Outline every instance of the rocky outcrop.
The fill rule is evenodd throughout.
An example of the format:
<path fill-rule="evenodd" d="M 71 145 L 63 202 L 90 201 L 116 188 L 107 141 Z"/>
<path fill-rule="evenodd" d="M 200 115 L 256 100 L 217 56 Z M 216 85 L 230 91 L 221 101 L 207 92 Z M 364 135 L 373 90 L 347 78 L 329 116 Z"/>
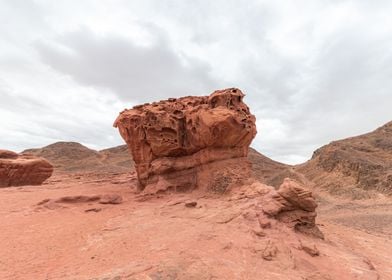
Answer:
<path fill-rule="evenodd" d="M 26 154 L 22 155 L 9 151 L 4 150 L 0 150 L 0 187 L 18 186 L 27 185 L 39 185 L 41 184 L 52 175 L 53 170 L 53 166 L 47 161 L 45 159 Z"/>
<path fill-rule="evenodd" d="M 323 238 L 323 235 L 316 225 L 315 221 L 317 204 L 311 192 L 305 189 L 304 187 L 294 180 L 286 178 L 278 190 L 270 188 L 270 191 L 262 198 L 261 207 L 263 213 L 259 216 L 260 225 L 266 224 L 267 218 L 274 218 L 282 222 L 300 232 L 310 234 L 318 237 Z M 266 217 L 263 218 L 264 214 Z"/>
<path fill-rule="evenodd" d="M 148 185 L 154 186 L 157 191 L 172 188 L 176 190 L 187 190 L 197 187 L 205 187 L 225 191 L 232 184 L 248 176 L 249 170 L 246 158 L 249 146 L 256 134 L 255 118 L 250 112 L 243 100 L 244 95 L 239 89 L 232 88 L 213 92 L 210 96 L 191 96 L 136 106 L 132 109 L 122 111 L 113 125 L 118 128 L 121 135 L 126 142 L 133 156 L 141 190 Z M 235 158 L 240 160 L 231 161 Z"/>
<path fill-rule="evenodd" d="M 376 191 L 391 195 L 392 193 L 392 122 L 390 122 L 370 133 L 333 142 L 320 148 L 314 152 L 312 159 L 304 164 L 297 166 L 296 170 L 302 173 L 317 186 L 327 190 L 332 194 L 347 196 L 357 199 L 370 197 L 371 191 Z"/>

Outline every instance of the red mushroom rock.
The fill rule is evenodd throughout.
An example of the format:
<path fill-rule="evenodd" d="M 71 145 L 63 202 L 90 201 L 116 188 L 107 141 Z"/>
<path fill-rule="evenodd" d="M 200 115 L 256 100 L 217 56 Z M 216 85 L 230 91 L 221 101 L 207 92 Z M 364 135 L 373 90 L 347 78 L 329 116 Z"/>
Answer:
<path fill-rule="evenodd" d="M 178 191 L 192 190 L 196 187 L 205 188 L 218 192 L 224 192 L 232 185 L 249 176 L 249 165 L 246 158 L 249 146 L 256 134 L 255 118 L 250 112 L 248 107 L 243 101 L 244 94 L 237 88 L 214 91 L 210 96 L 190 96 L 177 99 L 173 98 L 158 102 L 136 106 L 132 109 L 128 109 L 121 112 L 114 124 L 127 144 L 135 162 L 140 187 L 141 191 L 149 185 L 150 191 L 157 191 L 171 189 Z"/>
<path fill-rule="evenodd" d="M 53 170 L 53 166 L 47 161 L 45 159 L 26 154 L 18 154 L 10 151 L 4 150 L 0 150 L 0 187 L 18 186 L 29 185 L 39 185 L 41 184 L 52 175 Z"/>

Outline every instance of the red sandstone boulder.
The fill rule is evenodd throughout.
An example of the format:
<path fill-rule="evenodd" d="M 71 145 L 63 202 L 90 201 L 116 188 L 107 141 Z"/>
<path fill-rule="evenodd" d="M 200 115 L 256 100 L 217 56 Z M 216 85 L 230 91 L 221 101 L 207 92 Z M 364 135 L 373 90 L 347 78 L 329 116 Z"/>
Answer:
<path fill-rule="evenodd" d="M 122 111 L 114 123 L 127 145 L 134 159 L 141 190 L 149 184 L 154 191 L 166 190 L 171 188 L 175 190 L 188 190 L 197 187 L 204 187 L 223 192 L 231 185 L 249 176 L 249 167 L 246 158 L 249 146 L 256 134 L 255 118 L 250 112 L 243 100 L 244 95 L 239 89 L 232 88 L 213 92 L 210 96 L 191 96 L 136 106 L 132 109 Z"/>
<path fill-rule="evenodd" d="M 323 235 L 316 225 L 315 221 L 317 204 L 311 192 L 294 180 L 286 178 L 278 190 L 271 190 L 262 198 L 261 207 L 263 212 L 266 217 L 273 217 L 298 231 L 310 234 L 318 237 L 323 238 Z M 259 218 L 261 220 L 266 218 L 261 214 Z"/>
<path fill-rule="evenodd" d="M 10 151 L 4 150 L 0 150 L 0 187 L 18 186 L 27 185 L 39 185 L 41 184 L 52 175 L 53 170 L 53 166 L 47 161 L 45 159 L 25 154 L 20 155 L 16 153 Z"/>

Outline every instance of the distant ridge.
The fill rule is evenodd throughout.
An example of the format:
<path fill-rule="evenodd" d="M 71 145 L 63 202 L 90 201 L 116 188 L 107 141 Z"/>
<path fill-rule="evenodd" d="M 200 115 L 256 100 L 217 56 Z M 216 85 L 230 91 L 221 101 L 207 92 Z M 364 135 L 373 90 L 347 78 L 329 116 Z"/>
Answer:
<path fill-rule="evenodd" d="M 392 121 L 373 131 L 362 135 L 332 142 L 316 150 L 309 161 L 296 167 L 296 170 L 302 173 L 317 186 L 325 189 L 334 194 L 350 194 L 350 196 L 360 198 L 365 195 L 366 197 L 366 191 L 372 190 L 386 194 L 392 194 Z"/>
<path fill-rule="evenodd" d="M 56 171 L 77 173 L 90 172 L 127 172 L 133 170 L 134 163 L 126 145 L 123 145 L 98 151 L 89 148 L 77 142 L 57 142 L 41 148 L 35 149 L 28 149 L 22 152 L 36 155 L 45 158 L 54 165 Z M 288 165 L 274 161 L 251 148 L 250 147 L 248 158 L 252 164 L 252 168 L 254 177 L 267 184 L 275 186 L 279 186 L 285 177 L 290 177 L 299 180 L 301 179 L 292 171 L 292 167 Z"/>
<path fill-rule="evenodd" d="M 128 153 L 125 145 L 111 148 L 100 151 L 96 151 L 76 142 L 57 142 L 41 148 L 35 149 L 27 149 L 21 153 L 27 153 L 39 156 L 45 158 L 54 165 L 55 171 L 68 172 L 94 172 L 98 171 L 103 172 L 126 172 L 132 170 L 133 164 L 131 157 Z"/>
<path fill-rule="evenodd" d="M 266 184 L 277 187 L 282 183 L 284 178 L 289 177 L 303 183 L 312 185 L 319 189 L 328 191 L 330 194 L 348 196 L 352 198 L 366 198 L 373 192 L 380 192 L 388 195 L 392 195 L 392 121 L 371 132 L 358 136 L 332 142 L 316 150 L 310 160 L 300 165 L 292 166 L 275 161 L 250 148 L 248 158 L 252 164 L 253 176 Z M 98 151 L 89 148 L 75 142 L 58 142 L 42 148 L 26 150 L 22 153 L 30 153 L 45 158 L 54 165 L 55 171 L 80 173 L 87 172 L 128 172 L 133 170 L 134 164 L 126 145 L 119 146 Z"/>

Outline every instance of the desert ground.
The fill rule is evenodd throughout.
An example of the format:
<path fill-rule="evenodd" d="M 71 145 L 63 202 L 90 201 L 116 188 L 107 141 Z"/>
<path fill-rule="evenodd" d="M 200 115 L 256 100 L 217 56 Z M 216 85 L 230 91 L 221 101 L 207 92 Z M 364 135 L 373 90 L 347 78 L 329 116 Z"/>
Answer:
<path fill-rule="evenodd" d="M 136 178 L 134 173 L 100 173 L 70 174 L 56 174 L 41 186 L 26 186 L 0 189 L 2 200 L 0 211 L 2 219 L 0 262 L 0 279 L 202 279 L 392 279 L 391 253 L 392 249 L 392 200 L 381 195 L 376 198 L 360 200 L 338 199 L 327 194 L 318 194 L 317 224 L 326 237 L 323 241 L 300 236 L 295 238 L 315 245 L 320 255 L 314 256 L 307 253 L 282 229 L 271 229 L 259 234 L 252 220 L 250 208 L 253 199 L 231 200 L 233 195 L 216 196 L 196 192 L 181 194 L 176 193 L 151 196 L 140 195 L 136 190 Z M 97 201 L 86 201 L 86 197 L 109 194 L 122 196 L 121 204 L 102 204 Z M 269 242 L 276 245 L 277 253 L 269 261 L 262 254 Z M 74 198 L 62 203 L 53 201 L 65 197 Z M 196 202 L 197 206 L 191 207 L 187 202 Z"/>

